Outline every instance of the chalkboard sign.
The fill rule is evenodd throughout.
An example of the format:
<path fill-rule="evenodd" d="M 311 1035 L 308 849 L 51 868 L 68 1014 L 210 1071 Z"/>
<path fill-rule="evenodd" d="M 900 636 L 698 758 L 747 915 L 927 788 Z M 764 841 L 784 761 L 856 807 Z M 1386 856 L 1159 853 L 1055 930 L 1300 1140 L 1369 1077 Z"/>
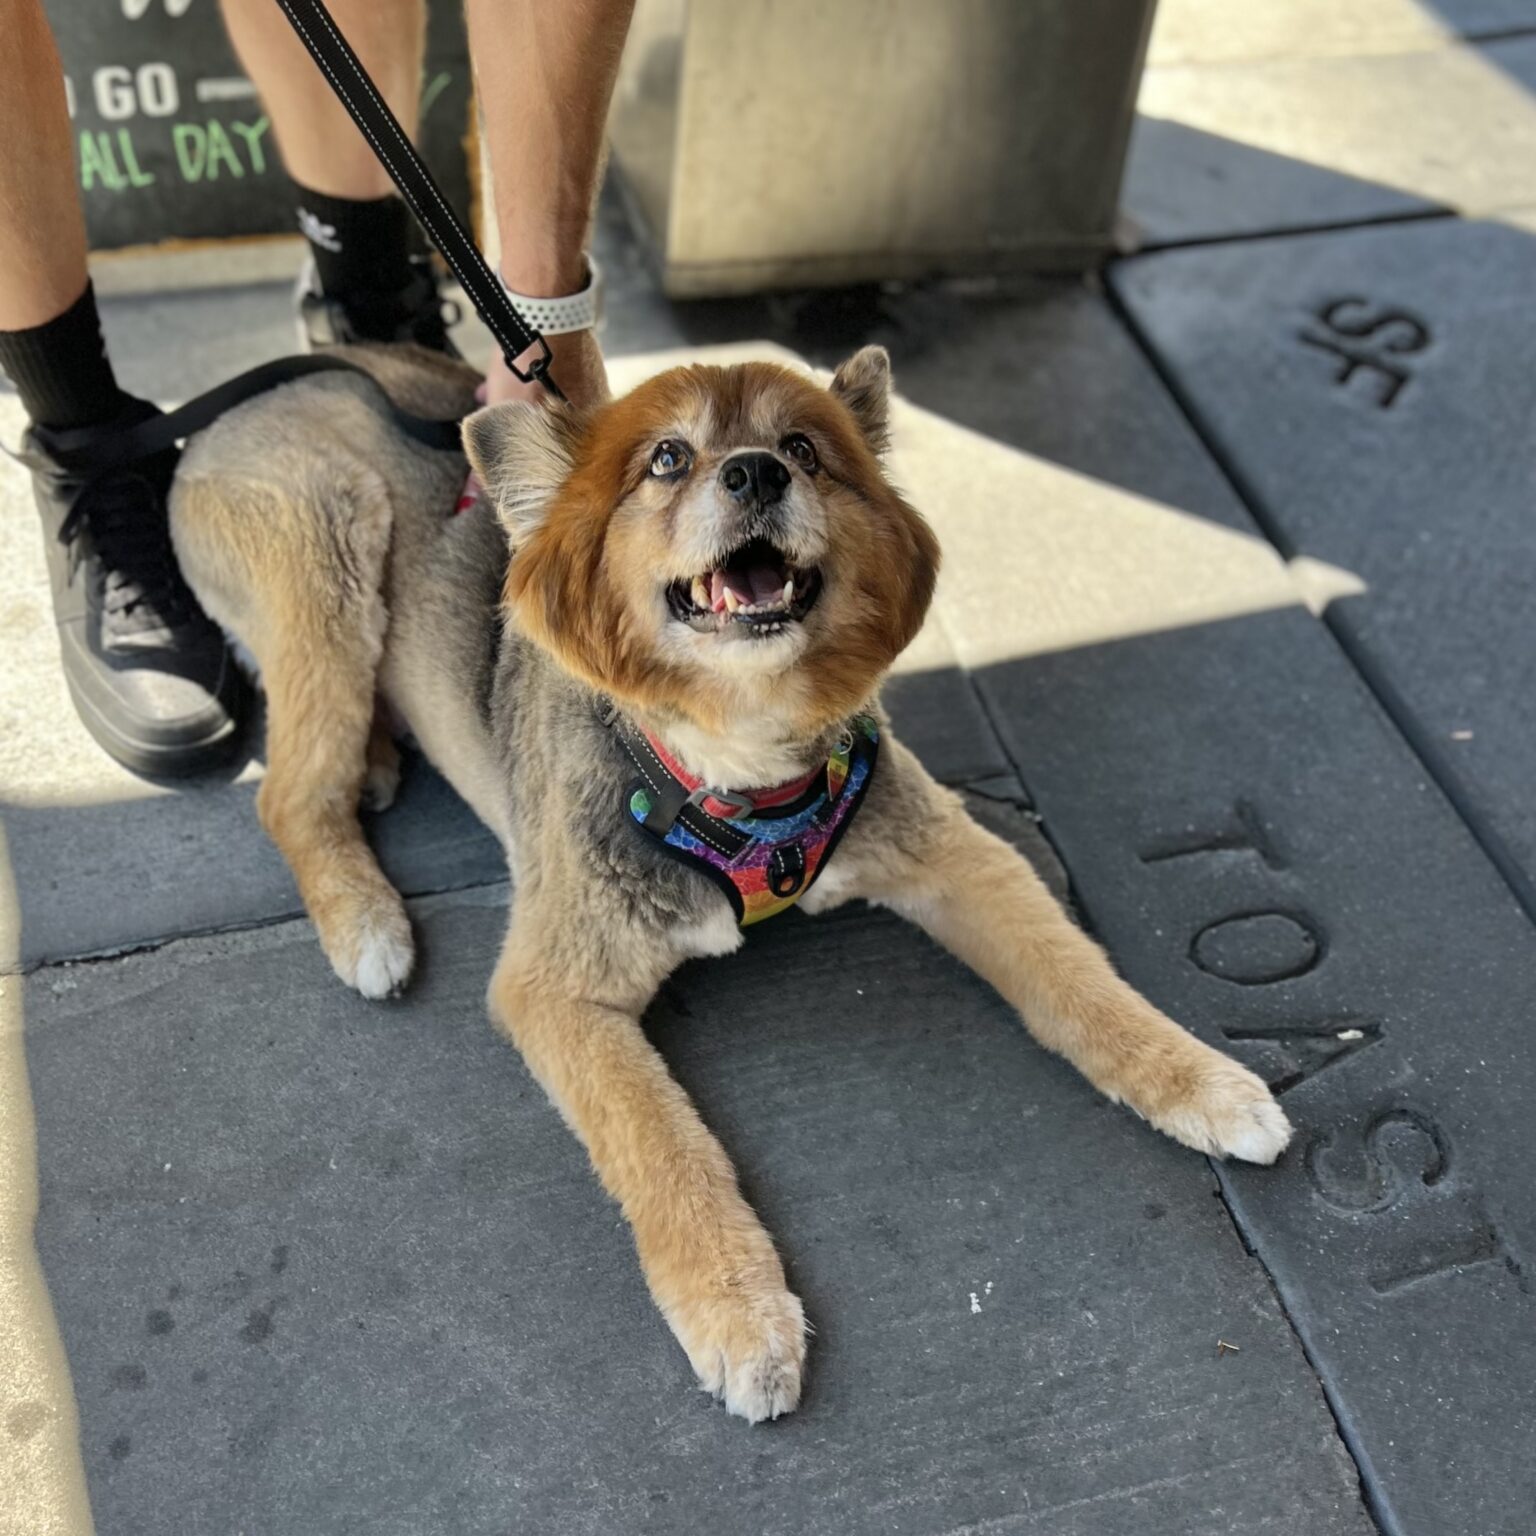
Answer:
<path fill-rule="evenodd" d="M 47 0 L 46 7 L 64 64 L 89 241 L 95 250 L 183 239 L 223 238 L 295 232 L 294 201 L 266 115 L 226 36 L 216 0 Z M 467 215 L 470 190 L 465 148 L 471 83 L 460 3 L 438 0 L 429 9 L 421 139 L 423 154 L 456 209 Z M 315 89 L 327 89 L 317 74 Z"/>

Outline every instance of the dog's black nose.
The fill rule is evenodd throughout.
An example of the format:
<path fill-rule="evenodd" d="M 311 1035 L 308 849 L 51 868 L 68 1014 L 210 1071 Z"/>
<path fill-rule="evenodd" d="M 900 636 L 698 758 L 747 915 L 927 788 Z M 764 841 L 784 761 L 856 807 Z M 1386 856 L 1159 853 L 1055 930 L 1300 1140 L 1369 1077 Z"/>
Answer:
<path fill-rule="evenodd" d="M 727 460 L 721 468 L 719 479 L 724 490 L 737 502 L 765 507 L 779 502 L 792 481 L 787 467 L 772 453 L 757 451 L 736 454 Z"/>

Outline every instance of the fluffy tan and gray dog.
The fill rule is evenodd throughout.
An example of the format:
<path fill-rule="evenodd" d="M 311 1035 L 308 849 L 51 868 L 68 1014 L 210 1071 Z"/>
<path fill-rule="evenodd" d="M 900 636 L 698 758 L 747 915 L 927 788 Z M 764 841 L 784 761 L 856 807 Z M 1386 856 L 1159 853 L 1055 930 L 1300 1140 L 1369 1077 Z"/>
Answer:
<path fill-rule="evenodd" d="M 644 1035 L 639 1019 L 664 977 L 687 958 L 729 954 L 743 941 L 737 910 L 717 879 L 663 845 L 635 819 L 636 754 L 651 750 L 726 813 L 792 780 L 820 786 L 857 716 L 878 722 L 880 749 L 862 804 L 798 903 L 814 914 L 856 897 L 886 905 L 921 926 L 1006 996 L 1041 1043 L 1065 1056 L 1102 1092 L 1197 1151 L 1272 1163 L 1290 1138 L 1286 1119 L 1259 1078 L 1183 1030 L 1123 982 L 1014 850 L 980 828 L 892 735 L 877 702 L 882 676 L 922 623 L 938 568 L 936 538 L 882 471 L 890 378 L 884 351 L 864 348 L 825 387 L 773 364 L 674 369 L 591 411 L 506 404 L 470 415 L 463 437 L 487 497 L 454 516 L 465 460 L 423 447 L 397 429 L 368 379 L 333 374 L 290 384 L 227 415 L 189 446 L 174 489 L 173 535 L 184 570 L 205 607 L 255 656 L 269 701 L 268 760 L 258 811 L 294 873 L 324 949 L 341 979 L 373 998 L 399 990 L 412 972 L 413 940 L 404 903 L 377 866 L 358 821 L 359 802 L 388 803 L 398 778 L 393 733 L 408 732 L 506 846 L 514 889 L 510 927 L 489 988 L 489 1009 L 587 1149 L 599 1177 L 627 1216 L 650 1290 L 705 1388 L 753 1422 L 793 1410 L 800 1396 L 808 1330 L 769 1235 L 740 1193 L 731 1163 Z M 444 418 L 470 409 L 477 378 L 465 367 L 421 352 L 352 352 L 404 410 Z"/>

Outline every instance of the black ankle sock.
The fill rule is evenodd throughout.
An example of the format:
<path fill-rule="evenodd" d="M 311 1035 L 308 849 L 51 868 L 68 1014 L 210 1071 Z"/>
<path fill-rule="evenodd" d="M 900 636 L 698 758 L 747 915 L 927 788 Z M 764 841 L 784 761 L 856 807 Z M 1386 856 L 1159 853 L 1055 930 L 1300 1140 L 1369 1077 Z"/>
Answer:
<path fill-rule="evenodd" d="M 0 368 L 14 383 L 25 411 L 34 424 L 62 431 L 114 420 L 133 401 L 118 386 L 102 337 L 93 288 L 89 282 L 79 299 L 61 315 L 39 326 L 16 331 L 0 331 Z"/>
<path fill-rule="evenodd" d="M 391 294 L 405 288 L 411 279 L 410 257 L 413 249 L 411 217 L 403 201 L 395 195 L 371 200 L 350 200 L 312 192 L 300 186 L 298 191 L 298 222 L 312 249 L 321 288 L 330 297 Z"/>

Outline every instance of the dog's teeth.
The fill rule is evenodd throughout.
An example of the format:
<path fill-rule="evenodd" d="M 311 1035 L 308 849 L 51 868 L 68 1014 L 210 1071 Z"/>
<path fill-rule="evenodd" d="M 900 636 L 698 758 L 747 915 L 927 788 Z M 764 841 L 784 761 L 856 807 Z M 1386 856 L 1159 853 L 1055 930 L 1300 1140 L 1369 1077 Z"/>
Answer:
<path fill-rule="evenodd" d="M 786 580 L 782 592 L 782 600 L 783 606 L 788 607 L 792 603 L 794 590 L 794 582 L 792 577 Z"/>
<path fill-rule="evenodd" d="M 701 577 L 694 577 L 690 593 L 691 599 L 696 607 L 707 610 L 712 606 L 707 586 Z"/>
<path fill-rule="evenodd" d="M 723 595 L 727 611 L 732 614 L 736 613 L 742 605 L 734 590 L 726 585 Z"/>

